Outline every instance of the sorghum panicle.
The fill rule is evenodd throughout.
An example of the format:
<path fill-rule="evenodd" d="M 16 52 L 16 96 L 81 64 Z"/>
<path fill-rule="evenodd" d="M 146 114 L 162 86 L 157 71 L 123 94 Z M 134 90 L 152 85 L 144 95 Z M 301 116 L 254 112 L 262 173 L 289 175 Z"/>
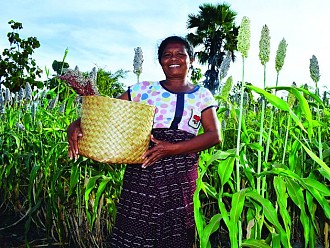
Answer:
<path fill-rule="evenodd" d="M 134 48 L 135 54 L 133 64 L 133 72 L 139 77 L 142 72 L 142 65 L 144 60 L 143 59 L 143 53 L 141 47 L 136 47 L 138 48 Z"/>
<path fill-rule="evenodd" d="M 5 94 L 5 103 L 11 104 L 12 98 L 10 90 L 7 88 L 6 87 Z"/>
<path fill-rule="evenodd" d="M 59 112 L 62 114 L 64 114 L 66 107 L 66 106 L 65 102 L 63 102 L 60 107 Z"/>
<path fill-rule="evenodd" d="M 93 74 L 94 79 L 89 76 L 85 78 L 80 72 L 77 66 L 76 66 L 75 70 L 68 69 L 64 70 L 64 74 L 63 74 L 58 78 L 64 81 L 72 88 L 73 88 L 76 93 L 81 96 L 95 95 L 99 95 L 99 94 L 96 83 L 95 77 Z"/>
<path fill-rule="evenodd" d="M 230 67 L 231 57 L 231 53 L 229 52 L 227 52 L 225 57 L 222 62 L 220 66 L 219 72 L 220 80 L 221 80 L 227 76 L 228 71 Z"/>
<path fill-rule="evenodd" d="M 0 88 L 0 104 L 4 104 L 5 103 L 2 91 L 1 90 Z"/>
<path fill-rule="evenodd" d="M 237 39 L 238 40 L 237 45 L 237 49 L 240 53 L 241 52 L 243 58 L 247 58 L 248 56 L 248 52 L 250 48 L 250 35 L 251 37 L 250 28 L 250 21 L 248 17 L 244 16 L 242 20 L 241 24 L 239 28 Z"/>
<path fill-rule="evenodd" d="M 276 53 L 275 62 L 275 68 L 278 74 L 282 68 L 284 64 L 284 62 L 286 55 L 287 44 L 285 39 L 283 38 L 279 44 L 278 49 Z"/>
<path fill-rule="evenodd" d="M 27 81 L 25 91 L 25 98 L 27 101 L 31 101 L 32 99 L 32 90 L 31 86 Z"/>
<path fill-rule="evenodd" d="M 24 131 L 25 131 L 25 129 L 24 125 L 18 122 L 16 122 L 16 126 L 19 130 Z"/>
<path fill-rule="evenodd" d="M 20 88 L 19 92 L 18 93 L 18 100 L 19 102 L 23 101 L 24 97 L 25 97 L 25 93 L 23 88 Z"/>
<path fill-rule="evenodd" d="M 34 121 L 36 118 L 37 106 L 37 102 L 33 102 L 31 108 L 31 112 L 32 120 Z"/>
<path fill-rule="evenodd" d="M 269 61 L 270 55 L 270 37 L 269 30 L 267 25 L 264 25 L 261 32 L 261 37 L 259 43 L 259 57 L 262 65 L 264 65 Z"/>
<path fill-rule="evenodd" d="M 5 112 L 5 105 L 1 89 L 0 90 L 0 114 L 4 114 Z"/>
<path fill-rule="evenodd" d="M 310 71 L 310 75 L 314 83 L 318 83 L 320 79 L 319 65 L 318 62 L 317 57 L 314 55 L 312 55 L 312 58 L 310 60 L 310 65 L 309 67 Z"/>
<path fill-rule="evenodd" d="M 47 109 L 49 110 L 53 110 L 57 103 L 59 98 L 59 95 L 55 95 L 57 96 L 49 102 Z"/>
<path fill-rule="evenodd" d="M 226 81 L 226 82 L 222 88 L 221 91 L 221 98 L 226 101 L 228 100 L 228 97 L 230 93 L 232 88 L 233 82 L 232 76 L 230 76 Z"/>

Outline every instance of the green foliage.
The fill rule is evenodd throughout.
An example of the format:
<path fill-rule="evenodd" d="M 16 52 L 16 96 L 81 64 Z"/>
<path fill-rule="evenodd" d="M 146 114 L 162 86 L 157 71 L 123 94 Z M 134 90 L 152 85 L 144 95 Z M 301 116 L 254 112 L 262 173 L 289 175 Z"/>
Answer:
<path fill-rule="evenodd" d="M 61 75 L 63 69 L 69 68 L 69 64 L 66 62 L 65 62 L 54 60 L 52 64 L 52 68 L 56 73 L 57 75 Z"/>
<path fill-rule="evenodd" d="M 28 82 L 33 86 L 36 86 L 42 89 L 43 85 L 42 81 L 37 81 L 36 78 L 41 76 L 42 71 L 36 64 L 35 60 L 31 57 L 35 49 L 40 47 L 40 44 L 36 37 L 30 37 L 23 39 L 19 36 L 19 32 L 14 32 L 23 28 L 22 23 L 16 22 L 12 20 L 7 23 L 10 24 L 13 31 L 7 34 L 8 40 L 10 44 L 9 48 L 4 49 L 0 56 L 0 84 L 2 84 L 8 88 L 13 92 L 17 92 L 20 87 L 24 87 L 25 83 Z"/>
<path fill-rule="evenodd" d="M 97 86 L 100 94 L 103 95 L 115 98 L 121 95 L 125 91 L 124 89 L 124 85 L 118 81 L 120 80 L 120 79 L 125 77 L 125 75 L 127 72 L 123 70 L 119 70 L 112 74 L 109 70 L 108 72 L 100 68 L 99 68 L 97 72 Z"/>
<path fill-rule="evenodd" d="M 20 101 L 5 102 L 5 111 L 0 116 L 0 148 L 3 152 L 0 157 L 0 191 L 3 192 L 0 196 L 1 216 L 0 224 L 2 233 L 17 229 L 17 225 L 25 225 L 25 239 L 27 244 L 38 235 L 49 245 L 55 242 L 63 245 L 68 244 L 74 244 L 78 247 L 96 247 L 103 243 L 109 233 L 114 222 L 117 201 L 120 193 L 124 167 L 123 165 L 108 165 L 94 162 L 88 159 L 80 158 L 76 161 L 70 161 L 67 154 L 66 127 L 79 115 L 79 104 L 76 100 L 76 94 L 72 93 L 64 101 L 59 101 L 57 93 L 53 90 L 39 92 L 33 92 L 33 100 L 24 99 Z M 21 216 L 25 216 L 20 222 L 16 222 Z"/>

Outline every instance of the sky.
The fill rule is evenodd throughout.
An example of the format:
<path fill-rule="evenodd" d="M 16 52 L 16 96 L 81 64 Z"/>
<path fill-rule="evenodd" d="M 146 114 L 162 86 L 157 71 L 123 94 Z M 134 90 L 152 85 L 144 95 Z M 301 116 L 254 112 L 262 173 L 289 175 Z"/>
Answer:
<path fill-rule="evenodd" d="M 226 2 L 237 13 L 236 24 L 240 26 L 243 16 L 249 17 L 251 24 L 251 46 L 244 64 L 244 80 L 262 88 L 264 84 L 264 70 L 259 59 L 259 43 L 262 27 L 266 24 L 270 30 L 271 42 L 271 49 L 270 60 L 266 66 L 266 86 L 274 86 L 276 81 L 275 58 L 279 43 L 284 38 L 288 45 L 283 69 L 280 71 L 278 85 L 289 86 L 294 82 L 299 86 L 306 84 L 314 86 L 309 71 L 309 65 L 312 54 L 317 57 L 321 75 L 319 85 L 320 89 L 327 90 L 330 82 L 330 44 L 329 40 L 330 6 L 330 0 L 230 0 L 226 1 L 200 0 L 96 0 L 92 1 L 82 0 L 14 0 L 10 1 L 2 1 L 0 6 L 0 51 L 10 46 L 6 34 L 12 31 L 7 21 L 12 20 L 23 23 L 23 29 L 19 31 L 20 37 L 25 38 L 32 36 L 37 38 L 41 45 L 32 56 L 36 61 L 38 66 L 45 71 L 45 67 L 53 74 L 51 65 L 54 60 L 62 61 L 66 48 L 69 52 L 65 61 L 73 68 L 77 65 L 81 71 L 91 71 L 95 66 L 113 73 L 121 69 L 128 71 L 125 78 L 120 81 L 128 86 L 134 84 L 137 80 L 133 70 L 134 48 L 142 47 L 144 61 L 140 80 L 161 80 L 165 78 L 157 59 L 157 47 L 162 40 L 171 35 L 178 35 L 185 36 L 189 31 L 186 27 L 189 14 L 198 14 L 200 5 L 207 3 L 217 4 Z M 242 80 L 242 62 L 241 55 L 237 52 L 237 58 L 235 63 L 231 64 L 228 75 L 233 77 L 234 82 Z M 194 66 L 201 67 L 196 61 Z"/>

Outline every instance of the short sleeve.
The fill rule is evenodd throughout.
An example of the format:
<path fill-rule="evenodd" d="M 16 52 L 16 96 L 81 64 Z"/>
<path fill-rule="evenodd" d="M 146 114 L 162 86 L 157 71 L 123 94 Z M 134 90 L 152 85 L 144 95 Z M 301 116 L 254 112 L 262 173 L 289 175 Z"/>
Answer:
<path fill-rule="evenodd" d="M 201 87 L 201 95 L 200 93 L 201 101 L 201 112 L 202 112 L 210 108 L 215 107 L 217 110 L 218 108 L 218 104 L 213 95 L 207 88 L 203 87 Z"/>

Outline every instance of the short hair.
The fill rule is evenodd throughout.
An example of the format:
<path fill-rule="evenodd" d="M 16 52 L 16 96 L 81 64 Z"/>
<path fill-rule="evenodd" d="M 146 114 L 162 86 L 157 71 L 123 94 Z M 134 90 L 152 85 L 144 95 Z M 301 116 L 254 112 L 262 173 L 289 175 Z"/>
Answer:
<path fill-rule="evenodd" d="M 164 51 L 167 45 L 173 43 L 180 43 L 184 45 L 187 52 L 191 61 L 192 60 L 194 59 L 194 54 L 193 49 L 191 45 L 188 41 L 188 40 L 180 36 L 170 36 L 166 38 L 160 43 L 160 44 L 158 48 L 158 60 L 160 64 L 161 62 L 161 58 Z"/>

